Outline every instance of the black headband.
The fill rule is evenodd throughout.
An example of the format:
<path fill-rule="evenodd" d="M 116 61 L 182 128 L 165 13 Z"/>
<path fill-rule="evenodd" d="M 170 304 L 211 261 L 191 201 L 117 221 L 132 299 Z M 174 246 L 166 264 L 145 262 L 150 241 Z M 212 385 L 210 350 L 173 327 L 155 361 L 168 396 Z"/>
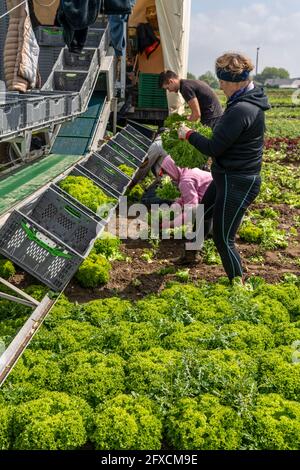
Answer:
<path fill-rule="evenodd" d="M 246 81 L 249 79 L 250 75 L 250 71 L 246 70 L 244 70 L 241 74 L 237 74 L 226 70 L 225 69 L 217 68 L 216 72 L 219 80 L 223 80 L 224 81 L 237 83 L 241 82 Z"/>

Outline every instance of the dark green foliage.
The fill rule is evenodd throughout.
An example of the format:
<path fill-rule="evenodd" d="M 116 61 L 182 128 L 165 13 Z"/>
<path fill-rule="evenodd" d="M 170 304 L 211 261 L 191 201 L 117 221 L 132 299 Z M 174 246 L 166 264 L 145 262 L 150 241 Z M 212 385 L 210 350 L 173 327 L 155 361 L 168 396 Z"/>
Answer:
<path fill-rule="evenodd" d="M 79 308 L 82 316 L 84 320 L 89 322 L 93 325 L 99 327 L 105 327 L 113 325 L 117 325 L 120 321 L 130 319 L 131 315 L 132 306 L 130 302 L 125 300 L 122 300 L 116 297 L 92 301 L 88 303 L 83 305 Z"/>
<path fill-rule="evenodd" d="M 119 165 L 119 167 L 118 167 L 120 171 L 121 171 L 128 176 L 131 177 L 133 176 L 135 172 L 134 168 L 130 167 L 125 164 L 121 164 L 123 165 Z"/>
<path fill-rule="evenodd" d="M 170 443 L 174 448 L 184 450 L 235 450 L 240 448 L 242 440 L 242 421 L 239 415 L 230 407 L 222 405 L 217 397 L 209 395 L 203 395 L 200 399 L 184 398 L 174 405 L 169 412 L 166 420 L 167 436 Z"/>
<path fill-rule="evenodd" d="M 89 256 L 89 257 L 85 259 L 79 268 L 77 273 L 76 278 L 81 286 L 87 288 L 95 288 L 107 283 L 109 281 L 110 275 L 111 265 L 103 255 L 98 255 L 93 251 Z"/>
<path fill-rule="evenodd" d="M 106 355 L 94 352 L 88 352 L 80 351 L 67 356 L 61 361 L 60 365 L 62 372 L 61 390 L 66 392 L 71 395 L 75 395 L 85 399 L 88 403 L 94 407 L 106 399 L 124 391 L 124 381 L 125 377 L 124 368 L 125 363 L 120 357 L 115 354 L 110 355 Z"/>
<path fill-rule="evenodd" d="M 184 141 L 178 139 L 178 128 L 182 123 L 186 124 L 189 128 L 193 129 L 209 139 L 212 137 L 212 131 L 209 127 L 205 126 L 198 122 L 194 123 L 188 121 L 186 116 L 180 116 L 173 113 L 165 122 L 165 126 L 169 129 L 162 136 L 163 145 L 166 152 L 171 155 L 177 165 L 182 168 L 201 168 L 207 161 L 208 157 L 204 155 L 200 152 L 186 140 Z"/>
<path fill-rule="evenodd" d="M 0 451 L 4 450 L 8 450 L 10 445 L 11 419 L 12 411 L 11 407 L 5 406 L 0 405 Z"/>
<path fill-rule="evenodd" d="M 260 357 L 259 365 L 260 375 L 260 391 L 263 393 L 277 393 L 290 400 L 299 400 L 300 394 L 300 362 L 293 362 L 291 343 L 285 350 L 280 348 L 266 353 Z M 300 335 L 298 337 L 300 340 Z"/>
<path fill-rule="evenodd" d="M 14 276 L 16 272 L 15 268 L 13 264 L 10 260 L 4 259 L 0 259 L 0 277 L 1 277 L 7 280 L 13 276 Z"/>
<path fill-rule="evenodd" d="M 180 197 L 180 192 L 176 186 L 172 181 L 170 177 L 166 177 L 164 178 L 163 178 L 161 183 L 159 187 L 157 188 L 156 192 L 156 196 L 161 199 L 164 200 L 169 201 L 173 201 L 178 198 Z"/>
<path fill-rule="evenodd" d="M 110 261 L 112 261 L 123 258 L 122 253 L 121 255 L 120 248 L 122 243 L 120 239 L 111 235 L 107 233 L 103 233 L 100 239 L 97 239 L 94 245 L 94 250 L 97 255 L 102 255 Z"/>
<path fill-rule="evenodd" d="M 85 444 L 91 424 L 92 415 L 92 411 L 85 401 L 79 398 L 72 397 L 62 393 L 52 392 L 41 395 L 41 398 L 19 405 L 14 412 L 12 429 L 13 439 L 13 448 L 17 450 L 69 450 L 77 448 Z"/>
<path fill-rule="evenodd" d="M 249 418 L 248 427 L 251 436 L 249 448 L 260 450 L 300 450 L 300 406 L 299 402 L 287 401 L 279 395 L 273 394 L 268 395 L 263 395 L 258 398 L 257 403 Z"/>
<path fill-rule="evenodd" d="M 31 285 L 25 289 L 25 292 L 34 298 L 40 302 L 47 293 L 49 289 L 46 286 L 42 285 Z"/>
<path fill-rule="evenodd" d="M 88 178 L 80 176 L 69 176 L 59 183 L 60 187 L 74 198 L 90 209 L 97 214 L 99 207 L 104 206 L 108 204 L 115 204 L 116 200 L 112 197 L 108 197 L 93 181 Z M 103 215 L 105 216 L 105 212 Z M 107 216 L 107 210 L 106 213 Z"/>
<path fill-rule="evenodd" d="M 96 429 L 93 438 L 97 450 L 148 450 L 146 449 L 159 450 L 161 447 L 162 433 L 162 424 L 155 414 L 153 403 L 148 398 L 141 396 L 119 395 L 96 409 L 95 419 Z"/>

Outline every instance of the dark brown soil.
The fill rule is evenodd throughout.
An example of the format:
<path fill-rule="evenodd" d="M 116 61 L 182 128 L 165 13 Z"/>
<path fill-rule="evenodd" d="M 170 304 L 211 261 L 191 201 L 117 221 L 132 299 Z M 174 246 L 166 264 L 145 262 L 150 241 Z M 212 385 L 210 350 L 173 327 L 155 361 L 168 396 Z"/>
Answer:
<path fill-rule="evenodd" d="M 105 286 L 95 289 L 86 289 L 79 286 L 75 279 L 68 286 L 65 293 L 72 301 L 82 303 L 96 299 L 116 296 L 133 300 L 142 298 L 148 294 L 160 292 L 169 281 L 176 280 L 176 272 L 189 269 L 190 281 L 204 280 L 215 282 L 221 277 L 226 276 L 222 266 L 208 266 L 201 261 L 193 266 L 181 266 L 175 263 L 184 252 L 184 241 L 170 240 L 161 242 L 154 258 L 149 263 L 141 258 L 145 249 L 152 248 L 147 241 L 141 241 L 127 240 L 122 247 L 122 253 L 132 261 L 117 261 L 112 263 L 111 281 Z M 243 243 L 238 238 L 237 245 L 244 263 L 245 272 L 249 275 L 262 276 L 267 282 L 274 283 L 278 282 L 285 274 L 290 273 L 300 275 L 300 230 L 298 226 L 298 236 L 291 237 L 288 248 L 265 252 L 257 245 Z M 294 225 L 293 220 L 296 215 L 300 216 L 300 209 L 293 209 L 286 205 L 272 205 L 273 208 L 280 212 L 280 228 L 285 230 L 289 234 L 290 229 Z M 19 287 L 23 288 L 37 281 L 25 273 L 18 273 L 12 281 Z M 173 268 L 173 274 L 162 275 L 160 271 L 164 268 Z M 261 209 L 267 205 L 258 203 L 250 209 Z M 251 260 L 254 257 L 263 256 L 263 263 Z"/>
<path fill-rule="evenodd" d="M 158 253 L 150 264 L 141 259 L 145 244 L 138 241 L 132 242 L 123 245 L 122 252 L 133 259 L 131 263 L 121 262 L 114 262 L 110 281 L 105 287 L 94 289 L 82 289 L 75 281 L 71 282 L 66 291 L 66 295 L 73 301 L 81 303 L 96 299 L 115 296 L 133 300 L 139 299 L 149 294 L 157 294 L 165 287 L 168 281 L 176 280 L 176 274 L 161 275 L 159 271 L 163 268 L 174 267 L 174 272 L 189 269 L 190 281 L 197 281 L 204 279 L 208 281 L 215 282 L 225 274 L 222 266 L 208 266 L 200 262 L 194 266 L 189 267 L 177 265 L 175 261 L 184 253 L 184 243 L 179 241 L 168 241 L 162 243 Z M 250 263 L 247 258 L 256 254 L 258 247 L 254 245 L 239 244 L 240 253 L 244 260 L 245 271 L 250 275 L 260 276 L 270 283 L 276 283 L 287 273 L 300 275 L 300 267 L 293 263 L 294 259 L 300 256 L 300 244 L 293 250 L 293 254 L 289 253 L 289 249 L 278 252 L 266 252 L 264 265 Z M 286 259 L 279 256 L 285 255 Z"/>

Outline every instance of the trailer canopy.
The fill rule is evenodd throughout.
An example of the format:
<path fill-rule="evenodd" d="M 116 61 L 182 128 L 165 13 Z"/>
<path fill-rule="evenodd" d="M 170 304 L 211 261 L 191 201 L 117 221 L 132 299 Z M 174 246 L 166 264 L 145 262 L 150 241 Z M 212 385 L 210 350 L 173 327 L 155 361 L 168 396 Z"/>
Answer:
<path fill-rule="evenodd" d="M 191 7 L 191 0 L 137 0 L 136 4 L 129 21 L 129 26 L 135 27 L 140 23 L 146 22 L 146 9 L 151 6 L 156 6 L 161 42 L 161 47 L 151 55 L 149 61 L 144 56 L 140 56 L 140 70 L 145 73 L 159 73 L 167 69 L 172 70 L 178 74 L 181 78 L 186 78 L 188 65 L 190 23 Z M 173 93 L 168 95 L 169 108 L 171 112 L 178 111 L 183 111 L 183 101 L 180 96 Z"/>

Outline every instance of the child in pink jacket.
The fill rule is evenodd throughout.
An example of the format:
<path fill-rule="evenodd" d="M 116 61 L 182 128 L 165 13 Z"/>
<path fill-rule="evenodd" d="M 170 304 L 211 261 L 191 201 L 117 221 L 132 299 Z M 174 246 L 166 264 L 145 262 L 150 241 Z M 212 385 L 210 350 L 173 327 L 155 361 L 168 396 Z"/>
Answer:
<path fill-rule="evenodd" d="M 177 167 L 171 156 L 165 156 L 156 168 L 156 172 L 160 167 L 160 173 L 164 173 L 171 177 L 171 178 L 176 184 L 182 196 L 176 200 L 175 203 L 181 205 L 184 209 L 184 206 L 192 207 L 200 204 L 207 189 L 213 181 L 212 177 L 210 173 L 197 168 L 193 169 L 184 169 Z M 171 221 L 171 227 L 179 227 L 185 223 L 187 216 L 187 212 L 183 210 L 183 214 L 176 217 L 172 223 Z M 162 224 L 162 228 L 169 228 L 170 224 L 168 220 Z"/>

